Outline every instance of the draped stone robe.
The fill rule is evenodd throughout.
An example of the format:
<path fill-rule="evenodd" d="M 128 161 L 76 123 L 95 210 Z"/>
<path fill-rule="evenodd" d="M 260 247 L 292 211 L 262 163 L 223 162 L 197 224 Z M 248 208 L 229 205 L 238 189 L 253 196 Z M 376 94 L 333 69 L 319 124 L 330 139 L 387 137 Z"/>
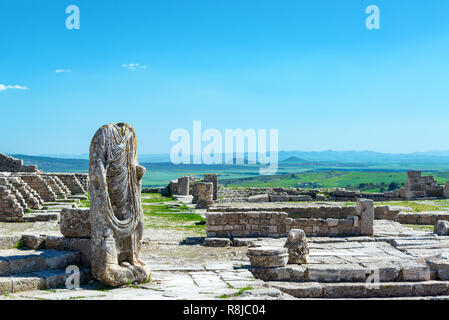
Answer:
<path fill-rule="evenodd" d="M 123 123 L 105 125 L 96 132 L 91 142 L 90 151 L 89 175 L 90 181 L 89 190 L 91 206 L 90 215 L 92 230 L 92 273 L 95 278 L 110 285 L 119 285 L 132 281 L 142 281 L 149 277 L 149 272 L 144 262 L 139 259 L 140 248 L 143 231 L 143 215 L 140 198 L 141 186 L 141 180 L 145 172 L 145 168 L 138 165 L 136 136 L 133 126 Z"/>

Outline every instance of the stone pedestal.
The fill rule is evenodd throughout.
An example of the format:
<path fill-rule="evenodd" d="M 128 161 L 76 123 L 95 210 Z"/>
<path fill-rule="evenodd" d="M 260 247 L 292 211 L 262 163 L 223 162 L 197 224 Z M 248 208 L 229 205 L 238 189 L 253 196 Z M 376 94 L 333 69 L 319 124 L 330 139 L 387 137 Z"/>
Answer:
<path fill-rule="evenodd" d="M 212 182 L 213 184 L 213 200 L 217 200 L 218 196 L 217 194 L 218 190 L 218 178 L 217 174 L 205 174 L 204 177 L 203 181 L 206 182 Z"/>
<path fill-rule="evenodd" d="M 285 267 L 289 259 L 289 255 L 286 248 L 268 247 L 258 247 L 256 248 L 248 248 L 247 256 L 249 257 L 250 261 L 252 267 L 259 268 L 268 268 Z"/>
<path fill-rule="evenodd" d="M 178 180 L 178 195 L 189 195 L 189 183 L 190 179 L 187 175 L 186 177 L 179 177 Z"/>
<path fill-rule="evenodd" d="M 213 183 L 211 182 L 200 182 L 196 184 L 197 192 L 197 204 L 199 208 L 206 208 L 214 204 L 213 197 Z"/>
<path fill-rule="evenodd" d="M 374 220 L 374 205 L 373 200 L 365 199 L 360 199 L 360 197 L 357 201 L 356 210 L 357 215 L 360 217 L 360 221 L 361 233 L 363 235 L 372 236 L 374 232 L 373 228 Z"/>

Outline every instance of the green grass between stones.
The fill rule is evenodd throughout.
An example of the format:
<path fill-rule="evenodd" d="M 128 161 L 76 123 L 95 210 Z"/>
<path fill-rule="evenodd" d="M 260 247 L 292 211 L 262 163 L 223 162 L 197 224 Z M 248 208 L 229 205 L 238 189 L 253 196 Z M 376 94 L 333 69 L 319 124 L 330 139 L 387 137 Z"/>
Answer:
<path fill-rule="evenodd" d="M 159 195 L 152 198 L 159 200 L 147 203 L 143 203 L 142 205 L 145 218 L 145 228 L 156 229 L 176 230 L 181 231 L 188 231 L 200 236 L 205 236 L 205 231 L 204 218 L 185 205 L 175 206 L 176 203 L 162 204 L 160 203 L 163 202 L 171 201 L 171 198 Z"/>

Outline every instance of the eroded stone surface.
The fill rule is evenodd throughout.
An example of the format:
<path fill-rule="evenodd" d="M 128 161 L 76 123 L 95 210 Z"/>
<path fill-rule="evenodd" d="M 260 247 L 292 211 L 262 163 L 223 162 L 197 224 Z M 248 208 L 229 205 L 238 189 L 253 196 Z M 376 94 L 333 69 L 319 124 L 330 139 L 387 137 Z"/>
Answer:
<path fill-rule="evenodd" d="M 445 236 L 449 235 L 449 221 L 443 220 L 439 220 L 435 226 L 434 233 L 435 233 L 441 236 Z"/>
<path fill-rule="evenodd" d="M 306 235 L 304 231 L 300 229 L 293 229 L 289 231 L 286 243 L 285 243 L 284 247 L 288 249 L 289 258 L 288 263 L 291 264 L 300 264 L 307 263 L 308 261 L 309 248 L 307 244 Z"/>
<path fill-rule="evenodd" d="M 74 238 L 90 238 L 92 233 L 91 229 L 90 218 L 90 212 L 89 208 L 63 208 L 61 212 L 61 216 L 60 229 L 62 234 L 67 237 Z"/>
<path fill-rule="evenodd" d="M 284 267 L 287 263 L 289 259 L 289 255 L 286 248 L 264 247 L 257 247 L 255 248 L 248 248 L 247 254 L 250 260 L 251 266 L 254 267 L 263 268 Z"/>

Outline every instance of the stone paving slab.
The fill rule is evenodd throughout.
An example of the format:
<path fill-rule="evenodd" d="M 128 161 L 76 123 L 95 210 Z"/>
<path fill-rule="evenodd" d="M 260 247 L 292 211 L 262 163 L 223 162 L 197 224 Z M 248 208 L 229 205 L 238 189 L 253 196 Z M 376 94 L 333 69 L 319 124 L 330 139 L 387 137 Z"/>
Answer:
<path fill-rule="evenodd" d="M 305 283 L 267 282 L 266 286 L 271 286 L 291 295 L 297 298 L 362 298 L 399 297 L 428 296 L 449 295 L 449 282 L 445 281 L 425 281 L 423 282 L 390 282 L 374 284 L 364 283 L 316 283 L 318 282 Z"/>
<path fill-rule="evenodd" d="M 100 289 L 93 284 L 84 286 L 77 290 L 57 289 L 51 292 L 47 291 L 37 290 L 19 293 L 10 295 L 10 298 L 45 299 L 55 300 L 64 299 L 74 299 L 105 300 L 112 299 L 116 300 L 129 299 L 133 299 L 137 300 L 142 299 L 148 300 L 183 299 L 195 300 L 200 299 L 291 299 L 291 297 L 274 288 L 268 288 L 264 286 L 264 282 L 259 280 L 250 278 L 249 271 L 244 269 L 226 273 L 204 271 L 200 272 L 152 272 L 152 282 L 135 286 L 110 289 Z M 226 282 L 224 278 L 227 279 L 234 279 Z M 0 280 L 0 289 L 3 283 Z M 246 290 L 241 291 L 242 287 Z"/>
<path fill-rule="evenodd" d="M 340 264 L 336 265 L 328 264 L 308 264 L 305 267 L 308 280 L 316 282 L 352 282 L 365 281 L 366 268 L 358 264 Z"/>

